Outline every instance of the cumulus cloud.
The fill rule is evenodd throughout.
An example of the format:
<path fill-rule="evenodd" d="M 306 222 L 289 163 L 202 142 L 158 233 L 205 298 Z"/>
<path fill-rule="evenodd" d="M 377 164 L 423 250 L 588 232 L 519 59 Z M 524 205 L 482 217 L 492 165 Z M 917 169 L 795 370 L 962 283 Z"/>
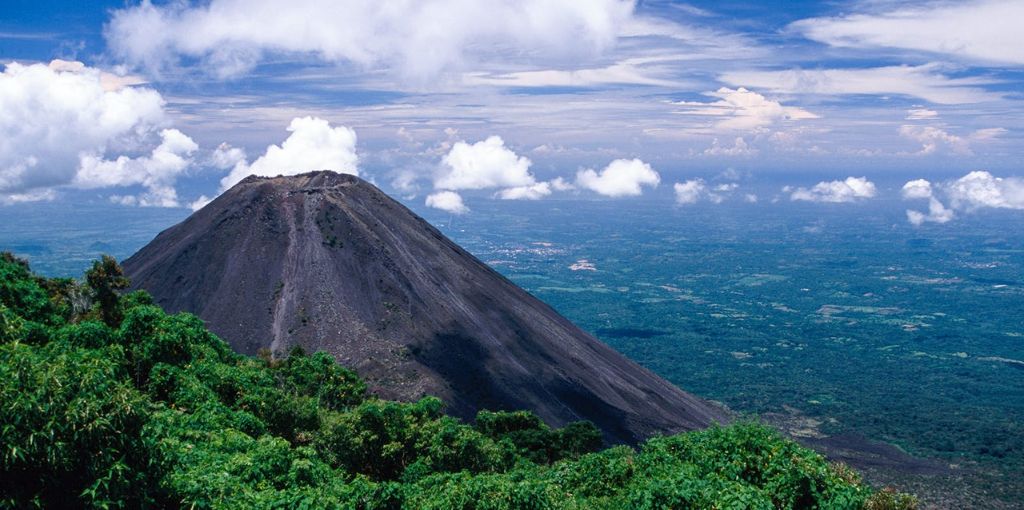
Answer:
<path fill-rule="evenodd" d="M 693 204 L 699 201 L 702 194 L 707 191 L 707 187 L 702 179 L 696 179 L 674 184 L 674 190 L 677 204 Z"/>
<path fill-rule="evenodd" d="M 435 208 L 455 214 L 462 214 L 470 211 L 464 204 L 462 197 L 458 193 L 451 191 L 443 191 L 431 194 L 426 197 L 425 204 L 429 207 Z"/>
<path fill-rule="evenodd" d="M 501 137 L 492 136 L 482 141 L 471 144 L 461 141 L 455 143 L 443 159 L 434 183 L 436 189 L 459 190 L 516 187 L 526 187 L 536 185 L 536 180 L 529 170 L 532 163 L 528 158 L 519 156 L 514 152 L 506 147 Z"/>
<path fill-rule="evenodd" d="M 613 161 L 600 172 L 590 169 L 579 170 L 576 177 L 576 185 L 581 188 L 593 191 L 609 197 L 638 196 L 642 194 L 642 186 L 657 187 L 660 182 L 660 176 L 650 165 L 638 159 L 618 159 Z"/>
<path fill-rule="evenodd" d="M 972 211 L 982 208 L 1000 208 L 1020 210 L 1024 209 L 1024 179 L 1013 177 L 1002 178 L 994 176 L 986 171 L 974 171 L 944 186 L 953 208 Z"/>
<path fill-rule="evenodd" d="M 904 199 L 912 200 L 919 199 L 926 199 L 929 203 L 929 207 L 928 212 L 922 212 L 915 210 L 907 210 L 906 215 L 909 222 L 917 227 L 927 222 L 940 223 L 945 223 L 951 221 L 955 216 L 955 212 L 942 204 L 934 195 L 933 187 L 930 181 L 923 179 L 917 179 L 905 183 L 901 190 L 901 194 Z"/>
<path fill-rule="evenodd" d="M 715 204 L 719 204 L 726 200 L 728 197 L 740 187 L 738 183 L 723 183 L 715 185 L 707 185 L 703 179 L 694 179 L 674 184 L 674 190 L 677 204 L 683 205 L 696 203 L 701 200 L 705 199 Z"/>
<path fill-rule="evenodd" d="M 249 175 L 266 176 L 295 175 L 310 171 L 327 170 L 355 175 L 359 175 L 356 148 L 357 137 L 355 131 L 345 126 L 332 127 L 328 121 L 314 117 L 301 117 L 292 120 L 286 130 L 291 133 L 281 145 L 269 145 L 264 154 L 250 164 L 246 162 L 243 152 L 233 152 L 229 146 L 222 145 L 215 153 L 214 159 L 224 163 L 236 161 L 230 173 L 221 180 L 221 188 L 226 190 Z"/>
<path fill-rule="evenodd" d="M 938 200 L 933 197 L 929 197 L 929 208 L 927 213 L 914 210 L 907 210 L 906 214 L 909 222 L 916 226 L 919 226 L 926 222 L 943 223 L 951 221 L 955 215 L 954 211 L 947 208 Z"/>
<path fill-rule="evenodd" d="M 176 129 L 165 129 L 160 134 L 162 141 L 149 155 L 135 158 L 120 156 L 112 160 L 103 159 L 92 155 L 82 155 L 80 168 L 72 184 L 82 189 L 140 185 L 147 191 L 135 197 L 119 196 L 119 202 L 123 204 L 163 207 L 178 207 L 179 203 L 174 185 L 176 179 L 192 165 L 191 155 L 198 149 L 198 145 L 189 137 Z"/>
<path fill-rule="evenodd" d="M 864 177 L 849 177 L 841 181 L 823 181 L 810 188 L 798 187 L 799 188 L 785 187 L 782 191 L 790 193 L 790 199 L 794 201 L 806 201 L 824 203 L 849 203 L 874 197 L 877 192 L 875 184 Z"/>
<path fill-rule="evenodd" d="M 809 38 L 832 46 L 851 48 L 894 48 L 934 53 L 977 62 L 1024 65 L 1024 47 L 1016 43 L 1020 36 L 1019 20 L 1024 18 L 1024 4 L 1017 0 L 974 0 L 965 2 L 937 3 L 932 2 L 906 6 L 897 3 L 880 5 L 893 7 L 880 11 L 831 17 L 805 19 L 792 24 L 791 28 L 802 33 Z"/>
<path fill-rule="evenodd" d="M 523 186 L 507 188 L 497 192 L 495 196 L 504 200 L 537 200 L 549 195 L 552 193 L 552 185 L 547 182 L 542 182 L 528 186 Z"/>
<path fill-rule="evenodd" d="M 108 178 L 91 166 L 114 154 L 143 153 L 152 150 L 153 141 L 167 124 L 163 98 L 154 90 L 129 85 L 138 81 L 130 77 L 119 77 L 76 62 L 54 61 L 49 65 L 8 63 L 0 75 L 0 194 L 7 202 L 52 199 L 56 187 L 73 185 L 83 187 L 122 186 L 126 178 Z M 162 164 L 167 153 L 161 149 L 148 159 L 142 158 L 130 166 L 134 169 L 149 170 L 139 167 L 144 163 Z M 172 141 L 164 135 L 160 142 L 165 150 Z M 118 166 L 103 165 L 103 168 L 118 171 Z M 174 185 L 172 180 L 162 184 Z M 159 173 L 158 168 L 149 173 Z"/>
<path fill-rule="evenodd" d="M 246 161 L 247 157 L 244 149 L 233 147 L 226 143 L 221 143 L 210 155 L 208 163 L 212 167 L 223 170 L 231 169 L 240 162 Z"/>
<path fill-rule="evenodd" d="M 716 102 L 694 102 L 684 101 L 671 103 L 682 108 L 679 113 L 710 116 L 720 119 L 715 122 L 716 129 L 748 131 L 766 127 L 781 121 L 815 119 L 819 116 L 801 108 L 782 105 L 779 101 L 770 100 L 758 93 L 743 88 L 733 89 L 723 87 L 714 92 L 709 92 L 704 95 L 720 98 Z"/>
<path fill-rule="evenodd" d="M 531 160 L 520 156 L 507 147 L 500 136 L 491 136 L 484 140 L 471 144 L 464 141 L 455 142 L 443 158 L 434 177 L 434 188 L 438 190 L 456 191 L 465 190 L 498 189 L 493 197 L 505 200 L 537 200 L 550 195 L 555 191 L 573 190 L 573 186 L 560 177 L 550 181 L 541 182 L 530 172 Z"/>
<path fill-rule="evenodd" d="M 723 82 L 735 85 L 743 85 L 781 94 L 853 95 L 857 94 L 886 95 L 898 94 L 919 98 L 936 104 L 965 104 L 1000 99 L 1000 94 L 986 91 L 982 86 L 993 83 L 993 79 L 977 77 L 964 77 L 950 78 L 942 73 L 942 66 L 935 64 L 926 64 L 917 66 L 889 66 L 872 68 L 818 69 L 809 70 L 797 69 L 776 71 L 744 70 L 724 72 L 719 78 Z"/>
<path fill-rule="evenodd" d="M 227 77 L 245 72 L 269 56 L 277 54 L 309 56 L 333 63 L 351 63 L 363 69 L 391 69 L 406 77 L 425 80 L 443 71 L 465 67 L 469 62 L 528 54 L 544 59 L 578 58 L 596 54 L 613 44 L 624 23 L 632 17 L 634 2 L 625 0 L 589 0 L 570 2 L 481 0 L 470 2 L 458 0 L 404 0 L 397 2 L 336 2 L 328 0 L 293 0 L 285 6 L 275 0 L 214 0 L 196 5 L 186 2 L 174 2 L 157 6 L 146 0 L 139 5 L 115 11 L 105 33 L 110 50 L 128 63 L 157 72 L 185 61 L 201 63 L 211 74 Z"/>
<path fill-rule="evenodd" d="M 571 191 L 577 189 L 574 185 L 561 177 L 558 177 L 548 182 L 555 191 Z"/>
<path fill-rule="evenodd" d="M 931 184 L 928 180 L 922 179 L 918 179 L 905 183 L 900 192 L 905 199 L 921 199 L 933 197 L 933 192 Z"/>
<path fill-rule="evenodd" d="M 924 179 L 919 179 L 907 182 L 902 189 L 904 199 L 913 200 L 927 199 L 929 203 L 928 212 L 906 210 L 908 221 L 915 225 L 920 225 L 926 222 L 943 223 L 951 221 L 955 216 L 956 211 L 971 212 L 984 208 L 1024 210 L 1024 179 L 1016 177 L 999 178 L 985 171 L 974 171 L 958 179 L 942 183 L 934 184 Z M 948 207 L 940 200 L 941 196 L 949 203 Z"/>

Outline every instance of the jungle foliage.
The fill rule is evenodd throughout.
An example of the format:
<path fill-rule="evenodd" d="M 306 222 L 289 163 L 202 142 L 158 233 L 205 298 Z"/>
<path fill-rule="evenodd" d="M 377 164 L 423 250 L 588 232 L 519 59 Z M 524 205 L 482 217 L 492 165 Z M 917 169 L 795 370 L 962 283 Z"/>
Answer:
<path fill-rule="evenodd" d="M 478 509 L 857 508 L 886 509 L 914 508 L 914 498 L 888 490 L 874 492 L 851 470 L 779 436 L 773 429 L 750 422 L 649 440 L 636 450 L 622 445 L 602 450 L 600 430 L 586 421 L 553 430 L 530 412 L 481 412 L 471 426 L 445 415 L 443 403 L 432 396 L 413 403 L 386 402 L 370 396 L 363 381 L 325 354 L 294 351 L 284 358 L 238 356 L 191 314 L 167 315 L 143 292 L 122 293 L 128 284 L 113 258 L 97 261 L 82 281 L 36 277 L 25 262 L 4 253 L 0 257 L 0 508 L 54 507 L 95 508 L 215 508 Z"/>

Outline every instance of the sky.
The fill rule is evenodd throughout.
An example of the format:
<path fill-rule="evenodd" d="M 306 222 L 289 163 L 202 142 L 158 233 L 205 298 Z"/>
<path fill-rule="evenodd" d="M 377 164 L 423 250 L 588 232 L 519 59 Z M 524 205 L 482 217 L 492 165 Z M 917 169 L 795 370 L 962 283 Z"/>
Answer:
<path fill-rule="evenodd" d="M 894 2 L 886 0 L 802 2 L 573 0 L 421 0 L 361 1 L 309 0 L 106 1 L 4 0 L 0 29 L 0 207 L 43 201 L 103 200 L 113 207 L 200 207 L 249 174 L 274 175 L 326 169 L 361 175 L 395 196 L 456 214 L 471 214 L 473 200 L 543 200 L 554 196 L 635 200 L 657 191 L 674 194 L 677 205 L 808 201 L 829 204 L 868 202 L 888 194 L 907 203 L 908 223 L 944 225 L 984 207 L 1024 212 L 1024 31 L 1024 0 Z M 750 176 L 779 182 L 771 196 L 751 192 Z"/>

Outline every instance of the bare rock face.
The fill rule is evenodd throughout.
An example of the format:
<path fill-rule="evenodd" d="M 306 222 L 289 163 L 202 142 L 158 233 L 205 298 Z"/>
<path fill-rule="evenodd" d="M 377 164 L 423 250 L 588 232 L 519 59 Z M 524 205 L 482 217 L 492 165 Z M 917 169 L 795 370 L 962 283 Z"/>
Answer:
<path fill-rule="evenodd" d="M 145 289 L 168 311 L 191 311 L 203 319 L 210 329 L 242 353 L 251 354 L 264 347 L 282 355 L 297 344 L 309 352 L 324 350 L 359 373 L 383 398 L 408 400 L 435 394 L 448 404 L 448 413 L 470 419 L 481 409 L 529 409 L 554 427 L 585 418 L 602 428 L 608 441 L 632 443 L 651 435 L 705 427 L 726 418 L 720 409 L 679 389 L 601 343 L 446 238 L 438 230 L 370 184 L 354 176 L 323 171 L 288 177 L 266 178 L 249 177 L 176 226 L 167 229 L 123 264 L 135 287 Z"/>

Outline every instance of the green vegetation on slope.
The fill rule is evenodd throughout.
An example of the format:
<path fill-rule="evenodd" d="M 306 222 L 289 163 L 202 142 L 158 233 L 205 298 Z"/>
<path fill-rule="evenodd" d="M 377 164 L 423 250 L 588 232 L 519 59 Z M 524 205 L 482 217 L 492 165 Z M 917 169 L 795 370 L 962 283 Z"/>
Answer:
<path fill-rule="evenodd" d="M 4 253 L 0 258 L 0 508 L 50 507 L 325 508 L 547 509 L 617 508 L 913 508 L 913 498 L 890 491 L 873 492 L 852 472 L 754 422 L 648 440 L 638 451 L 621 446 L 600 451 L 600 432 L 584 421 L 554 431 L 529 412 L 481 412 L 472 426 L 444 415 L 441 401 L 428 397 L 414 403 L 387 402 L 368 396 L 363 381 L 322 353 L 293 352 L 287 359 L 237 356 L 192 314 L 166 315 L 144 292 L 118 293 L 127 284 L 115 260 L 105 257 L 86 274 L 85 283 L 34 276 L 24 262 Z"/>

